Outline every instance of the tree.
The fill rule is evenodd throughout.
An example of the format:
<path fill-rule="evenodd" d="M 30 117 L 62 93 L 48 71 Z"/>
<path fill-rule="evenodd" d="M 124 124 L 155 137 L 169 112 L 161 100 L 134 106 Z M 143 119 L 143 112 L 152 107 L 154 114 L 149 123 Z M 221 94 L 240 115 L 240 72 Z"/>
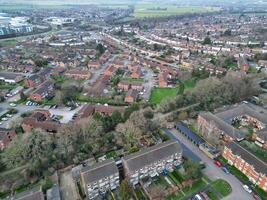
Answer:
<path fill-rule="evenodd" d="M 123 180 L 120 185 L 119 192 L 120 190 L 120 196 L 122 200 L 128 200 L 132 198 L 132 189 L 128 182 L 126 181 L 128 180 Z"/>
<path fill-rule="evenodd" d="M 153 111 L 150 109 L 148 109 L 144 111 L 144 117 L 147 119 L 153 119 L 154 115 Z"/>
<path fill-rule="evenodd" d="M 38 59 L 34 61 L 34 62 L 37 67 L 44 67 L 48 65 L 48 61 L 43 59 Z"/>
<path fill-rule="evenodd" d="M 213 44 L 212 43 L 212 42 L 210 38 L 211 37 L 205 37 L 204 41 L 203 42 L 204 45 L 208 44 L 207 45 Z"/>
<path fill-rule="evenodd" d="M 201 177 L 201 169 L 200 165 L 196 162 L 193 161 L 189 159 L 188 159 L 184 161 L 183 167 L 185 171 L 186 180 L 187 179 L 197 179 Z"/>
<path fill-rule="evenodd" d="M 105 51 L 105 47 L 100 43 L 98 43 L 96 47 L 97 52 L 98 50 L 99 55 L 102 55 Z"/>

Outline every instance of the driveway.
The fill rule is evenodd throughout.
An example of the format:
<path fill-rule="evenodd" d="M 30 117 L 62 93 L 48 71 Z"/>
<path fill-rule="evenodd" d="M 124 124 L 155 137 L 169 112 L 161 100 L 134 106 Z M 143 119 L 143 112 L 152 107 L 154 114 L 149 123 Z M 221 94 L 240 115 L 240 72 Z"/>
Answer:
<path fill-rule="evenodd" d="M 230 195 L 223 199 L 226 200 L 253 200 L 253 197 L 249 194 L 242 188 L 242 184 L 236 177 L 231 174 L 227 174 L 222 171 L 221 169 L 214 165 L 213 160 L 209 158 L 196 146 L 191 143 L 186 137 L 179 133 L 176 129 L 172 129 L 171 131 L 176 138 L 178 139 L 185 145 L 198 155 L 202 160 L 205 163 L 206 167 L 203 171 L 211 180 L 219 179 L 220 178 L 225 180 L 231 185 L 232 189 L 232 191 Z"/>

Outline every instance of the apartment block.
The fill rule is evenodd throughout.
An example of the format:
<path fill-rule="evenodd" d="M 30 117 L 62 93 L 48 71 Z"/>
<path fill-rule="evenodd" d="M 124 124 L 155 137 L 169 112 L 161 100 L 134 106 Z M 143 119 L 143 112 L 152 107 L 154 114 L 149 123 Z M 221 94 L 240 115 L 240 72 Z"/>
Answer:
<path fill-rule="evenodd" d="M 122 158 L 122 162 L 124 169 L 124 173 L 125 177 L 132 185 L 136 185 L 138 182 L 144 178 L 151 177 L 151 178 L 157 176 L 165 171 L 171 170 L 180 165 L 182 161 L 182 150 L 180 145 L 177 141 L 171 140 L 142 150 Z"/>
<path fill-rule="evenodd" d="M 96 164 L 92 166 L 84 168 L 81 172 L 81 182 L 87 195 L 88 200 L 89 199 L 93 199 L 97 197 L 106 193 L 107 191 L 116 189 L 119 185 L 119 173 L 118 169 L 114 160 L 110 159 Z"/>
<path fill-rule="evenodd" d="M 239 143 L 233 142 L 229 142 L 231 143 L 226 144 L 224 148 L 222 156 L 227 160 L 229 164 L 234 166 L 249 178 L 249 179 L 252 183 L 257 185 L 261 188 L 266 192 L 267 192 L 267 164 L 263 161 L 258 158 L 238 144 Z"/>

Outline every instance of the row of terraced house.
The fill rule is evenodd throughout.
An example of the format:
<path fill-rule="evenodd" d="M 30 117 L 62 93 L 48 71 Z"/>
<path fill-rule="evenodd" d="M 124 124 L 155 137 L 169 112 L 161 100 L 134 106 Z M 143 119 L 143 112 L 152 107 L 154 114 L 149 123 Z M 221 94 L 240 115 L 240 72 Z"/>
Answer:
<path fill-rule="evenodd" d="M 122 158 L 121 161 L 123 168 L 123 175 L 126 180 L 133 186 L 140 183 L 144 180 L 154 178 L 152 177 L 158 176 L 164 172 L 169 171 L 181 165 L 182 159 L 182 150 L 180 145 L 177 141 L 171 140 L 154 146 L 146 148 L 138 152 L 129 155 Z M 119 187 L 120 183 L 120 177 L 118 167 L 116 163 L 113 159 L 111 159 L 98 163 L 93 166 L 88 167 L 84 168 L 81 172 L 81 182 L 87 195 L 88 199 L 93 199 L 101 195 L 105 194 L 108 190 L 113 190 Z"/>

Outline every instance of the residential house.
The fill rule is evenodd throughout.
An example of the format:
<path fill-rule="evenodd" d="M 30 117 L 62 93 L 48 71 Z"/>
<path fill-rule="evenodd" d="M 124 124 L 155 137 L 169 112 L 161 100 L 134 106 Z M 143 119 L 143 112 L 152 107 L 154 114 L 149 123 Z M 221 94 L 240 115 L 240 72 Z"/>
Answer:
<path fill-rule="evenodd" d="M 80 79 L 89 79 L 91 75 L 92 74 L 88 71 L 82 70 L 69 70 L 65 72 L 65 76 L 69 78 Z"/>
<path fill-rule="evenodd" d="M 119 87 L 117 88 L 125 91 L 128 91 L 130 89 L 131 85 L 129 82 L 125 81 L 120 81 L 117 86 Z"/>
<path fill-rule="evenodd" d="M 16 135 L 15 131 L 10 129 L 0 128 L 0 150 L 2 150 L 7 147 L 12 140 Z"/>
<path fill-rule="evenodd" d="M 87 65 L 88 68 L 91 69 L 96 69 L 100 68 L 101 64 L 99 62 L 95 61 L 89 61 Z"/>
<path fill-rule="evenodd" d="M 39 102 L 40 101 L 41 101 L 50 96 L 52 96 L 53 90 L 54 90 L 54 86 L 52 82 L 51 81 L 47 81 L 45 82 L 37 88 L 34 92 L 30 94 L 29 98 L 33 101 Z"/>
<path fill-rule="evenodd" d="M 49 111 L 45 110 L 41 110 L 40 109 L 33 111 L 33 114 L 29 117 L 27 117 L 23 118 L 21 125 L 22 128 L 24 132 L 29 132 L 33 129 L 36 128 L 40 128 L 48 132 L 56 133 L 60 127 L 60 124 L 57 122 L 51 120 Z"/>
<path fill-rule="evenodd" d="M 100 162 L 92 166 L 82 169 L 81 174 L 81 182 L 88 199 L 94 199 L 98 197 L 99 195 L 103 195 L 107 192 L 111 190 L 113 190 L 119 187 L 119 173 L 118 169 L 114 160 L 110 159 L 102 162 Z"/>
<path fill-rule="evenodd" d="M 253 134 L 252 138 L 255 142 L 255 144 L 263 148 L 267 149 L 267 128 L 265 128 L 263 129 L 258 131 L 254 133 Z"/>
<path fill-rule="evenodd" d="M 124 101 L 128 103 L 133 103 L 137 100 L 139 92 L 136 90 L 132 90 L 132 89 L 128 91 L 125 97 Z"/>
<path fill-rule="evenodd" d="M 176 167 L 180 166 L 182 161 L 182 149 L 180 145 L 177 141 L 173 140 L 169 140 L 169 141 L 146 148 L 138 152 L 129 155 L 122 158 L 122 162 L 124 169 L 124 173 L 127 180 L 133 185 L 135 185 L 145 178 L 154 177 L 166 171 L 172 170 Z"/>
<path fill-rule="evenodd" d="M 30 88 L 35 88 L 39 86 L 43 81 L 43 78 L 36 74 L 35 74 L 31 76 L 25 79 L 24 78 L 24 83 L 25 87 Z"/>
<path fill-rule="evenodd" d="M 255 184 L 266 192 L 267 192 L 267 164 L 238 144 L 239 143 L 233 142 L 229 142 L 231 143 L 226 144 L 223 151 L 222 156 L 227 160 L 229 164 L 234 166 L 240 171 L 247 176 L 252 183 Z"/>
<path fill-rule="evenodd" d="M 132 82 L 130 86 L 131 89 L 135 90 L 142 91 L 144 88 L 143 84 L 139 82 Z"/>

